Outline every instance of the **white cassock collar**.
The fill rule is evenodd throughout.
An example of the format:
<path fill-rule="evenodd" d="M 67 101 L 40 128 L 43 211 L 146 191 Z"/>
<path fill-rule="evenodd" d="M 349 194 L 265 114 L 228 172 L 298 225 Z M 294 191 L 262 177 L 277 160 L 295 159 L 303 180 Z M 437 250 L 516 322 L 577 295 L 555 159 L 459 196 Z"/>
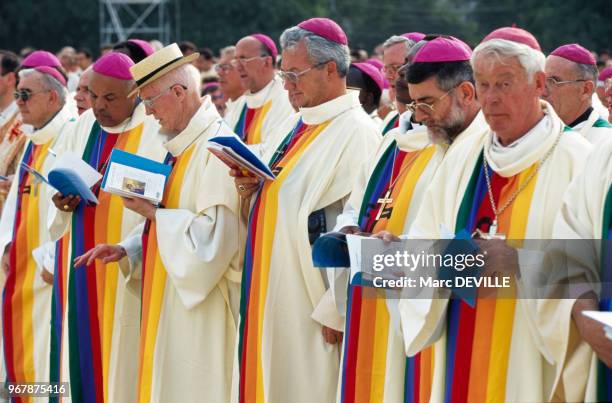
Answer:
<path fill-rule="evenodd" d="M 562 132 L 565 126 L 553 109 L 552 106 L 545 101 L 541 101 L 541 105 L 544 112 L 544 116 L 537 124 L 521 137 L 508 146 L 502 146 L 498 139 L 496 134 L 492 132 L 487 137 L 484 150 L 488 163 L 494 171 L 502 176 L 507 177 L 515 175 L 527 168 L 542 158 L 555 143 Z"/>
<path fill-rule="evenodd" d="M 60 133 L 64 125 L 74 117 L 69 106 L 65 104 L 47 124 L 38 130 L 35 130 L 26 136 L 35 144 L 38 145 L 46 143 L 52 139 Z"/>
<path fill-rule="evenodd" d="M 186 149 L 208 131 L 208 137 L 212 137 L 218 132 L 224 122 L 211 101 L 210 96 L 206 96 L 203 101 L 200 107 L 193 116 L 184 130 L 162 145 L 175 157 L 183 153 Z M 213 130 L 208 130 L 210 128 Z"/>
<path fill-rule="evenodd" d="M 332 119 L 349 110 L 362 107 L 359 101 L 359 92 L 354 90 L 348 90 L 347 93 L 329 101 L 313 107 L 301 108 L 299 112 L 304 123 L 308 125 L 320 124 L 324 122 Z"/>
<path fill-rule="evenodd" d="M 144 120 L 146 116 L 145 107 L 141 101 L 135 108 L 132 115 L 118 125 L 113 127 L 109 127 L 101 126 L 103 130 L 109 133 L 117 134 L 125 132 L 131 130 L 141 124 Z"/>
<path fill-rule="evenodd" d="M 282 80 L 275 75 L 271 81 L 264 87 L 259 91 L 255 93 L 248 91 L 245 94 L 246 101 L 247 107 L 252 109 L 261 107 L 275 94 L 276 86 L 281 85 L 282 87 Z"/>

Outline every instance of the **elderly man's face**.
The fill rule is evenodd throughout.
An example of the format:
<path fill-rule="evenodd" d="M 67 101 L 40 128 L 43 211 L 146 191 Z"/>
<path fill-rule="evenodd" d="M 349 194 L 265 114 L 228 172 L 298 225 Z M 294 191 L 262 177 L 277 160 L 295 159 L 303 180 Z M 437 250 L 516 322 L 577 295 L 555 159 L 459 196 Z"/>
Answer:
<path fill-rule="evenodd" d="M 299 108 L 304 107 L 313 107 L 319 105 L 324 102 L 327 70 L 328 63 L 317 67 L 308 57 L 306 45 L 302 39 L 296 46 L 289 49 L 284 50 L 282 54 L 281 70 L 284 72 L 290 72 L 298 74 L 297 81 L 288 80 L 284 80 L 284 87 L 288 92 L 292 105 Z"/>
<path fill-rule="evenodd" d="M 265 70 L 266 57 L 262 57 L 261 43 L 252 37 L 245 37 L 236 43 L 235 59 L 234 63 L 240 78 L 244 87 L 255 93 L 260 90 L 261 75 Z"/>
<path fill-rule="evenodd" d="M 88 71 L 80 76 L 79 81 L 74 97 L 77 107 L 79 116 L 87 110 L 91 108 L 91 100 L 89 90 L 89 85 L 92 73 L 92 71 Z"/>
<path fill-rule="evenodd" d="M 239 72 L 231 63 L 232 57 L 230 54 L 225 54 L 220 59 L 216 69 L 219 76 L 219 84 L 223 93 L 228 97 L 234 99 L 244 93 L 244 89 Z"/>
<path fill-rule="evenodd" d="M 481 55 L 475 60 L 474 69 L 477 95 L 480 102 L 485 119 L 492 130 L 502 138 L 506 137 L 510 138 L 525 133 L 516 133 L 525 123 L 525 117 L 534 115 L 533 108 L 540 107 L 538 101 L 543 92 L 543 73 L 537 73 L 529 84 L 527 74 L 516 57 L 500 59 L 495 55 Z"/>
<path fill-rule="evenodd" d="M 438 86 L 436 77 L 434 76 L 418 84 L 408 84 L 410 97 L 413 99 L 417 106 L 414 115 L 415 120 L 425 125 L 432 140 L 437 143 L 443 143 L 451 141 L 460 133 L 465 121 L 466 116 L 455 98 L 456 87 L 448 91 L 444 91 Z"/>
<path fill-rule="evenodd" d="M 51 98 L 51 92 L 44 87 L 42 80 L 42 74 L 36 72 L 28 75 L 21 79 L 16 90 L 29 93 L 28 101 L 23 101 L 21 98 L 17 100 L 17 104 L 22 116 L 23 123 L 30 124 L 36 128 L 40 128 L 51 119 L 56 110 L 50 106 Z"/>
<path fill-rule="evenodd" d="M 584 81 L 575 81 L 581 79 L 575 66 L 573 63 L 563 58 L 552 55 L 547 58 L 545 67 L 546 79 L 547 80 L 543 97 L 547 101 L 551 104 L 561 119 L 567 124 L 571 123 L 574 119 L 582 113 L 583 106 L 585 101 L 589 101 L 592 91 L 588 89 L 593 87 Z M 557 84 L 565 81 L 566 83 Z"/>
<path fill-rule="evenodd" d="M 398 77 L 398 69 L 404 64 L 407 52 L 405 43 L 397 43 L 384 49 L 383 54 L 383 64 L 384 62 L 383 72 L 390 85 L 392 99 L 394 99 L 395 83 Z"/>
<path fill-rule="evenodd" d="M 161 127 L 160 132 L 167 135 L 175 135 L 180 133 L 179 122 L 182 115 L 183 103 L 179 101 L 185 98 L 186 94 L 184 87 L 178 84 L 163 86 L 158 83 L 154 82 L 141 88 L 139 94 L 145 105 L 147 114 L 155 117 Z"/>
<path fill-rule="evenodd" d="M 89 84 L 89 92 L 93 111 L 97 121 L 103 126 L 110 127 L 116 127 L 131 116 L 135 105 L 135 95 L 128 98 L 131 87 L 128 87 L 127 82 L 122 80 L 106 76 L 93 72 Z"/>

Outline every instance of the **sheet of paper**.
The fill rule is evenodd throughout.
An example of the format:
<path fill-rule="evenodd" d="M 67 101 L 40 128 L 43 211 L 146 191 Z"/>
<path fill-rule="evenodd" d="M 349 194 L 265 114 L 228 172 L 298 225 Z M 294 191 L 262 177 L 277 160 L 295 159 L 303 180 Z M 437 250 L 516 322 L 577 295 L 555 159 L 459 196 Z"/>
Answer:
<path fill-rule="evenodd" d="M 66 152 L 61 154 L 53 166 L 51 170 L 61 168 L 70 170 L 76 172 L 80 178 L 84 181 L 87 186 L 90 187 L 97 183 L 102 177 L 102 175 L 84 161 L 77 155 L 71 152 Z"/>

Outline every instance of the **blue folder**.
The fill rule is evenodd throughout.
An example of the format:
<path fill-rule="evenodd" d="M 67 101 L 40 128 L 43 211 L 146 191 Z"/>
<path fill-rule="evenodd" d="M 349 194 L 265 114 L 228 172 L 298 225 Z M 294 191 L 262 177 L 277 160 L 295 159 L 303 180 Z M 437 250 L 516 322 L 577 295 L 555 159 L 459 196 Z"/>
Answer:
<path fill-rule="evenodd" d="M 51 170 L 46 179 L 42 174 L 26 164 L 22 162 L 21 167 L 30 173 L 39 181 L 44 182 L 54 188 L 64 196 L 73 195 L 78 195 L 83 200 L 94 203 L 97 203 L 97 199 L 91 190 L 79 176 L 77 173 L 71 170 L 59 168 Z"/>
<path fill-rule="evenodd" d="M 333 232 L 322 235 L 318 238 L 313 245 L 312 252 L 313 265 L 320 268 L 335 267 L 350 267 L 350 260 L 346 238 L 346 234 L 338 232 Z"/>
<path fill-rule="evenodd" d="M 237 154 L 243 158 L 258 169 L 274 178 L 275 176 L 270 169 L 267 164 L 263 163 L 238 137 L 234 136 L 219 136 L 208 139 L 208 141 L 214 143 L 230 148 Z"/>
<path fill-rule="evenodd" d="M 171 166 L 134 154 L 117 149 L 113 149 L 110 157 L 108 167 L 115 163 L 139 169 L 145 171 L 162 175 L 166 177 L 166 182 L 172 170 Z M 108 175 L 109 169 L 107 169 L 102 182 L 102 188 L 105 187 Z"/>

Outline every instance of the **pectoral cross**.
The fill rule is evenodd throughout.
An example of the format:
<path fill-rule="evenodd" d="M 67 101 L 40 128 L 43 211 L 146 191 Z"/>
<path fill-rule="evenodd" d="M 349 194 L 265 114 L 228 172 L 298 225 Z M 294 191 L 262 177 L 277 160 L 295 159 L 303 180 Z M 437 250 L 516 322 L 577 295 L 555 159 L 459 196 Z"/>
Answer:
<path fill-rule="evenodd" d="M 380 219 L 381 215 L 385 209 L 386 205 L 387 205 L 393 202 L 393 199 L 390 197 L 391 195 L 392 188 L 389 188 L 386 193 L 384 197 L 377 200 L 377 204 L 381 205 L 380 206 L 380 207 L 377 214 L 375 219 L 378 220 Z"/>

